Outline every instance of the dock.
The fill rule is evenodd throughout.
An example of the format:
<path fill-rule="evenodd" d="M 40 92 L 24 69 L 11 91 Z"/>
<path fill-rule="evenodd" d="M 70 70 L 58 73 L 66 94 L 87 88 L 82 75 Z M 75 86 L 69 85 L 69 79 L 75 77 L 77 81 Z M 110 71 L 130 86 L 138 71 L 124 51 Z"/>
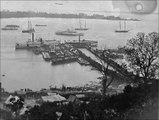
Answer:
<path fill-rule="evenodd" d="M 79 57 L 78 49 L 80 48 L 97 47 L 98 43 L 98 41 L 88 40 L 82 39 L 84 40 L 80 40 L 80 36 L 79 35 L 79 40 L 75 40 L 63 43 L 54 39 L 55 40 L 44 40 L 41 38 L 35 40 L 34 35 L 34 33 L 32 33 L 31 36 L 31 40 L 29 40 L 24 43 L 16 43 L 15 48 L 16 49 L 29 49 L 31 50 L 37 55 L 41 54 L 44 60 L 47 61 L 51 61 L 52 65 L 62 64 L 74 62 L 78 62 L 79 64 L 84 65 L 84 62 L 87 62 L 83 59 L 78 59 Z"/>

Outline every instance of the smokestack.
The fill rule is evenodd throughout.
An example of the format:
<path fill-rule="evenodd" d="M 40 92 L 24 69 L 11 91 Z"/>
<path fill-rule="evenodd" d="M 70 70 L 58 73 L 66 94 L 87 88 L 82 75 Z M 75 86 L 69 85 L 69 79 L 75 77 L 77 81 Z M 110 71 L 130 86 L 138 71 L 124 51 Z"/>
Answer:
<path fill-rule="evenodd" d="M 79 44 L 80 42 L 80 34 L 79 36 Z"/>
<path fill-rule="evenodd" d="M 32 42 L 34 42 L 34 33 L 32 33 Z"/>
<path fill-rule="evenodd" d="M 1 81 L 0 83 L 0 102 L 1 100 Z"/>

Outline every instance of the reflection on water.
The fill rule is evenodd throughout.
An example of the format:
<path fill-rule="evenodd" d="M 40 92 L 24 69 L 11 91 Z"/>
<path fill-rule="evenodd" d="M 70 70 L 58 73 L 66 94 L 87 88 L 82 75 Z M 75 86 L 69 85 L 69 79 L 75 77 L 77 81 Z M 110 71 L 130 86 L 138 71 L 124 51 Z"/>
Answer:
<path fill-rule="evenodd" d="M 15 50 L 15 42 L 25 42 L 31 35 L 22 33 L 21 30 L 26 28 L 28 19 L 24 18 L 20 19 L 14 18 L 16 19 L 1 19 L 1 28 L 8 24 L 16 24 L 22 27 L 17 31 L 1 31 L 1 74 L 5 74 L 5 76 L 1 78 L 2 84 L 5 89 L 10 91 L 15 90 L 22 88 L 30 88 L 34 90 L 38 90 L 42 88 L 48 88 L 50 85 L 55 86 L 61 86 L 63 83 L 67 86 L 78 86 L 83 85 L 91 81 L 98 81 L 97 77 L 101 75 L 95 71 L 91 71 L 90 67 L 85 67 L 81 66 L 77 63 L 71 63 L 69 64 L 52 66 L 50 62 L 46 62 L 43 60 L 41 55 L 34 55 L 31 51 L 23 50 Z M 138 32 L 142 31 L 147 33 L 148 32 L 157 31 L 158 29 L 156 25 L 150 21 L 142 22 L 144 21 L 129 21 L 127 28 L 132 30 L 128 33 L 124 34 L 118 34 L 113 31 L 118 28 L 118 21 L 98 20 L 87 20 L 87 25 L 90 29 L 84 32 L 85 34 L 84 39 L 98 40 L 99 45 L 98 47 L 116 48 L 116 47 L 125 45 L 127 40 L 133 36 Z M 69 40 L 74 40 L 79 38 L 74 37 L 56 36 L 54 33 L 59 30 L 66 30 L 67 28 L 71 28 L 78 27 L 78 19 L 67 19 L 35 18 L 30 18 L 33 25 L 38 24 L 47 24 L 47 27 L 35 27 L 36 33 L 36 38 L 41 37 L 45 39 L 57 39 L 62 41 Z"/>

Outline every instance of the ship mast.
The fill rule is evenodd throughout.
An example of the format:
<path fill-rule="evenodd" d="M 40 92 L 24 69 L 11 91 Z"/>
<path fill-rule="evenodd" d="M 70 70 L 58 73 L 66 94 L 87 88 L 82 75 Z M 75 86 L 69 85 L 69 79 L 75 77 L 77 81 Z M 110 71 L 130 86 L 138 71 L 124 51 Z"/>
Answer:
<path fill-rule="evenodd" d="M 79 17 L 79 23 L 81 29 L 81 19 Z"/>
<path fill-rule="evenodd" d="M 79 27 L 82 28 L 80 15 L 79 13 Z"/>
<path fill-rule="evenodd" d="M 126 19 L 124 22 L 124 30 L 126 30 Z"/>
<path fill-rule="evenodd" d="M 121 20 L 119 23 L 119 28 L 121 31 Z"/>
<path fill-rule="evenodd" d="M 86 18 L 85 20 L 85 29 L 86 27 Z"/>
<path fill-rule="evenodd" d="M 30 23 L 28 19 L 28 31 L 30 28 Z"/>
<path fill-rule="evenodd" d="M 30 20 L 30 29 L 32 29 L 32 25 Z"/>

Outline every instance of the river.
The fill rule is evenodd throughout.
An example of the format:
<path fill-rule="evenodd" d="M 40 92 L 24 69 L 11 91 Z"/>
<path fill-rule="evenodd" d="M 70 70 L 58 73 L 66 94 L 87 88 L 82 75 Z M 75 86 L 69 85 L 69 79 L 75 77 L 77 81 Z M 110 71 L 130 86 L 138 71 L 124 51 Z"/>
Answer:
<path fill-rule="evenodd" d="M 94 81 L 98 82 L 100 80 L 96 79 L 101 75 L 95 71 L 91 71 L 91 68 L 89 67 L 80 66 L 77 62 L 73 63 L 53 66 L 50 62 L 46 62 L 43 60 L 41 55 L 34 55 L 31 51 L 23 50 L 15 50 L 15 42 L 23 42 L 27 41 L 30 36 L 29 34 L 25 34 L 20 31 L 27 28 L 27 24 L 28 18 L 11 18 L 9 19 L 1 19 L 1 27 L 10 24 L 15 24 L 20 26 L 20 29 L 16 31 L 1 31 L 1 77 L 2 87 L 8 91 L 12 91 L 26 88 L 30 88 L 34 90 L 39 90 L 42 88 L 49 88 L 50 85 L 59 87 L 63 84 L 67 86 L 80 86 L 90 82 L 90 81 Z M 131 38 L 138 32 L 144 32 L 146 33 L 154 31 L 158 31 L 158 27 L 154 24 L 154 20 L 157 24 L 157 19 L 153 20 L 137 21 L 127 21 L 127 29 L 131 29 L 129 33 L 116 33 L 113 31 L 119 27 L 119 21 L 99 20 L 94 20 L 88 19 L 90 20 L 86 20 L 89 30 L 84 32 L 85 36 L 81 38 L 84 39 L 97 40 L 99 44 L 98 47 L 101 48 L 117 48 L 115 47 L 126 45 L 127 40 Z M 45 39 L 55 39 L 63 41 L 68 40 L 74 40 L 79 39 L 76 37 L 55 36 L 55 32 L 59 30 L 65 30 L 68 28 L 73 29 L 71 28 L 79 27 L 78 24 L 79 20 L 77 19 L 43 18 L 29 18 L 33 26 L 36 24 L 46 24 L 48 27 L 35 27 L 36 35 L 37 38 L 41 37 Z"/>

